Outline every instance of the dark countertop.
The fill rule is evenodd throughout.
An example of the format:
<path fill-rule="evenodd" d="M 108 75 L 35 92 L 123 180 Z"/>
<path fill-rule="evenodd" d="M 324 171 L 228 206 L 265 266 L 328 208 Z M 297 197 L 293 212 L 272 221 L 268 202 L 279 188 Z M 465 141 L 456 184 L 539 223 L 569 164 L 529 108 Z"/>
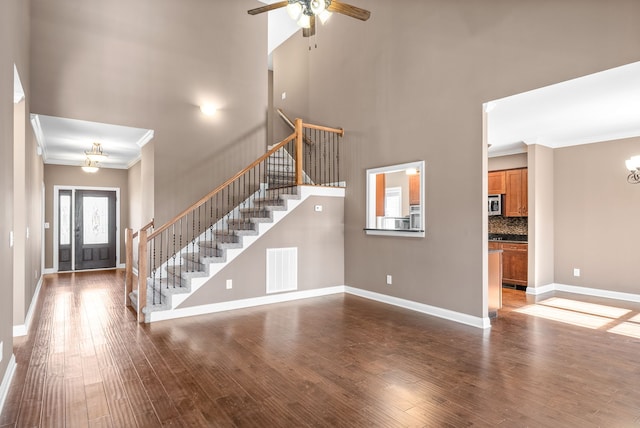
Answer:
<path fill-rule="evenodd" d="M 528 243 L 528 235 L 502 234 L 494 234 L 490 233 L 488 236 L 488 240 L 491 241 L 507 242 Z"/>

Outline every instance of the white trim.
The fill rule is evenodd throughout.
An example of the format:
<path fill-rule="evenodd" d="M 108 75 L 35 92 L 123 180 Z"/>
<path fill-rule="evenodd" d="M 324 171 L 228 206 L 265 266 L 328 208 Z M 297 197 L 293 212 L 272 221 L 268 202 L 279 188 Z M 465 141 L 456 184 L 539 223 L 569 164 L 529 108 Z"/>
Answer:
<path fill-rule="evenodd" d="M 141 148 L 144 147 L 154 136 L 154 130 L 150 129 L 135 143 Z"/>
<path fill-rule="evenodd" d="M 57 273 L 57 270 L 53 268 L 47 268 L 43 269 L 43 275 L 46 274 L 53 274 Z"/>
<path fill-rule="evenodd" d="M 382 294 L 352 287 L 346 286 L 344 292 L 388 304 L 423 313 L 429 315 L 483 329 L 487 329 L 491 327 L 490 320 L 488 317 L 481 318 L 458 312 L 425 304 Z"/>
<path fill-rule="evenodd" d="M 365 233 L 368 235 L 389 236 L 409 237 L 410 238 L 421 237 L 425 237 L 425 230 L 417 230 L 413 229 L 401 230 L 379 229 L 365 229 Z"/>
<path fill-rule="evenodd" d="M 2 413 L 3 407 L 7 398 L 11 382 L 15 373 L 16 368 L 17 364 L 16 365 L 15 355 L 12 354 L 0 386 L 0 413 Z"/>
<path fill-rule="evenodd" d="M 25 319 L 24 324 L 18 325 L 13 325 L 13 337 L 26 336 L 32 320 L 35 306 L 36 306 L 43 282 L 43 276 L 40 276 L 38 283 L 33 296 L 27 313 Z"/>
<path fill-rule="evenodd" d="M 119 263 L 116 268 L 119 269 L 124 269 L 126 268 L 126 264 L 124 263 Z"/>
<path fill-rule="evenodd" d="M 137 278 L 138 274 L 138 268 L 136 267 L 132 267 L 132 272 Z"/>
<path fill-rule="evenodd" d="M 15 64 L 14 65 L 14 85 L 13 100 L 14 104 L 18 104 L 20 102 L 25 99 L 25 94 L 17 68 Z"/>
<path fill-rule="evenodd" d="M 270 304 L 279 303 L 334 294 L 344 293 L 346 286 L 336 286 L 332 287 L 278 294 L 219 303 L 190 307 L 174 309 L 169 311 L 152 312 L 146 315 L 145 319 L 149 322 L 160 321 L 191 316 L 208 314 L 226 311 L 253 307 Z"/>
<path fill-rule="evenodd" d="M 36 114 L 30 114 L 30 120 L 39 149 L 40 147 L 41 154 L 43 161 L 47 161 L 47 157 L 46 144 L 44 134 L 39 120 L 39 116 Z"/>
<path fill-rule="evenodd" d="M 526 290 L 526 294 L 533 295 L 538 295 L 550 292 L 555 291 L 555 284 L 551 283 L 553 284 L 549 284 L 542 286 L 537 287 L 527 286 Z"/>
<path fill-rule="evenodd" d="M 53 267 L 54 273 L 59 271 L 58 250 L 59 246 L 58 239 L 59 218 L 58 210 L 59 190 L 72 190 L 72 232 L 75 228 L 75 190 L 82 190 L 109 191 L 115 191 L 116 195 L 116 258 L 115 265 L 117 268 L 120 264 L 120 187 L 102 187 L 80 186 L 54 185 L 53 204 L 54 214 L 53 229 Z M 79 271 L 75 269 L 75 240 L 72 236 L 72 271 Z"/>

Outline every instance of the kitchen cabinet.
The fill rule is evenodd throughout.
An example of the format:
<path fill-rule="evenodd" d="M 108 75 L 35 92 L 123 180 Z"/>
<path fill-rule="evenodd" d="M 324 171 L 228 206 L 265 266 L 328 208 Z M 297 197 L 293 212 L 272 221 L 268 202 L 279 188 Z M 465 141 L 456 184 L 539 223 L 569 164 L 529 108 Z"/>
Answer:
<path fill-rule="evenodd" d="M 488 241 L 488 250 L 503 250 L 502 255 L 502 283 L 514 285 L 527 286 L 528 278 L 528 243 L 517 243 L 493 241 Z"/>
<path fill-rule="evenodd" d="M 497 194 L 506 194 L 506 175 L 504 170 L 502 171 L 493 171 L 488 173 L 488 195 Z"/>
<path fill-rule="evenodd" d="M 409 205 L 420 205 L 420 174 L 414 174 L 409 176 Z"/>
<path fill-rule="evenodd" d="M 523 286 L 527 286 L 528 276 L 528 244 L 524 243 L 502 243 L 501 245 L 503 252 L 503 266 L 502 279 L 503 283 Z"/>
<path fill-rule="evenodd" d="M 506 194 L 504 200 L 504 217 L 524 217 L 528 216 L 528 172 L 526 168 L 522 169 L 506 170 L 505 174 Z"/>

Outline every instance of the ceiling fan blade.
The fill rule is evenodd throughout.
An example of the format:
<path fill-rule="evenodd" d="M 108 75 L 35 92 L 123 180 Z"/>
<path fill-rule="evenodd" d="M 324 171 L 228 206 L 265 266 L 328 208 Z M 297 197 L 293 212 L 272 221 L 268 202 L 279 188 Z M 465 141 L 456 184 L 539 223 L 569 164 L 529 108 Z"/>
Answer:
<path fill-rule="evenodd" d="M 308 28 L 303 28 L 303 37 L 307 37 L 314 36 L 316 33 L 316 21 L 315 16 L 311 16 L 310 19 L 310 27 Z"/>
<path fill-rule="evenodd" d="M 247 14 L 254 15 L 266 12 L 287 6 L 288 2 L 289 1 L 285 0 L 283 1 L 277 2 L 272 4 L 257 8 L 249 10 L 248 10 Z"/>
<path fill-rule="evenodd" d="M 364 21 L 368 20 L 371 14 L 370 11 L 354 6 L 333 0 L 327 9 L 327 10 L 345 15 Z"/>

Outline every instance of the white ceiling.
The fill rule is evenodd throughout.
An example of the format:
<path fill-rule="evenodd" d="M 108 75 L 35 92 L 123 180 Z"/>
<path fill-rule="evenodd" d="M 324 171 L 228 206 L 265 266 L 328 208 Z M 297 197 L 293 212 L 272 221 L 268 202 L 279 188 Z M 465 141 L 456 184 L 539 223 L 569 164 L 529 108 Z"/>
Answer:
<path fill-rule="evenodd" d="M 42 151 L 44 163 L 77 166 L 82 166 L 86 160 L 85 151 L 91 150 L 93 141 L 101 143 L 104 153 L 108 154 L 107 158 L 99 163 L 99 167 L 122 169 L 126 169 L 133 165 L 140 157 L 141 148 L 154 137 L 152 130 L 56 117 L 32 114 L 31 120 L 38 143 Z"/>
<path fill-rule="evenodd" d="M 640 136 L 640 61 L 620 67 L 493 101 L 486 105 L 488 116 L 488 127 L 489 157 L 526 151 L 526 144 L 538 144 L 555 148 Z"/>

